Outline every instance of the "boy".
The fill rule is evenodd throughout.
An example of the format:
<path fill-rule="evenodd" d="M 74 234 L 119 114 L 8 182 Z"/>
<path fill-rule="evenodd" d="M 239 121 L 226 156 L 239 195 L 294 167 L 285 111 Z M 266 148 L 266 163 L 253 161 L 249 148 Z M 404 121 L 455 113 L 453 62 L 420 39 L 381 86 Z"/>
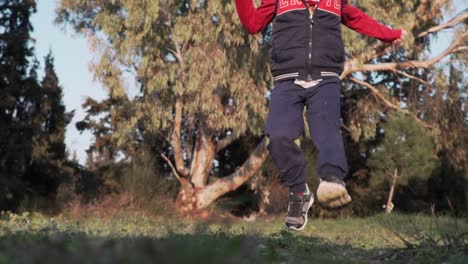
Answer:
<path fill-rule="evenodd" d="M 343 43 L 341 37 L 341 23 L 358 32 L 386 42 L 401 43 L 406 33 L 404 30 L 393 30 L 379 23 L 357 8 L 349 5 L 347 0 L 263 0 L 259 8 L 254 8 L 252 0 L 235 0 L 238 14 L 242 23 L 249 33 L 254 34 L 260 32 L 272 21 L 272 34 L 270 55 L 272 72 L 275 82 L 275 87 L 272 91 L 265 131 L 270 141 L 268 148 L 273 161 L 280 170 L 282 183 L 290 189 L 290 196 L 288 210 L 285 221 L 285 227 L 294 230 L 302 230 L 307 222 L 307 214 L 315 199 L 306 184 L 306 165 L 303 153 L 294 141 L 304 132 L 303 107 L 307 106 L 307 119 L 312 139 L 318 150 L 317 170 L 320 177 L 320 182 L 317 192 L 318 201 L 325 207 L 334 208 L 348 204 L 351 200 L 343 181 L 348 172 L 348 168 L 340 128 L 340 82 L 339 77 L 343 70 L 345 58 Z"/>

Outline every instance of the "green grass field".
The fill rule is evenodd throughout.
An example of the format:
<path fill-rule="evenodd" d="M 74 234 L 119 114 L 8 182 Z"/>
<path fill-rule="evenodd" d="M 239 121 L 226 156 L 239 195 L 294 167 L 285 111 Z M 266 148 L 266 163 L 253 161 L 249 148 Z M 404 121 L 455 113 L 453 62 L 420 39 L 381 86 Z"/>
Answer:
<path fill-rule="evenodd" d="M 35 214 L 14 215 L 3 213 L 0 220 L 0 263 L 194 263 L 468 263 L 467 235 L 468 227 L 466 220 L 443 217 L 434 218 L 416 215 L 379 215 L 368 218 L 353 218 L 334 220 L 323 220 L 311 219 L 306 229 L 302 232 L 290 232 L 282 229 L 282 218 L 259 218 L 253 222 L 237 221 L 227 223 L 199 222 L 174 218 L 159 219 L 140 216 L 130 215 L 106 219 L 88 218 L 81 220 L 71 220 L 61 217 L 54 219 Z"/>

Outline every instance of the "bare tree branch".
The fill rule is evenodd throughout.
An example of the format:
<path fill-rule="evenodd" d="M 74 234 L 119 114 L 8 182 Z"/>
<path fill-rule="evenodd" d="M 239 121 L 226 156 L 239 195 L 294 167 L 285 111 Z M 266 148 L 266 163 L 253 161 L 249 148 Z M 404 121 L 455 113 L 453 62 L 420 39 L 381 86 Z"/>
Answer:
<path fill-rule="evenodd" d="M 418 25 L 423 24 L 428 21 L 433 19 L 439 12 L 450 0 L 423 0 L 421 5 L 420 6 L 416 11 L 417 18 L 414 23 L 413 28 L 417 27 Z M 429 8 L 428 6 L 429 6 L 429 2 L 433 2 L 432 3 Z"/>
<path fill-rule="evenodd" d="M 223 149 L 228 146 L 237 139 L 238 139 L 238 137 L 233 135 L 234 134 L 231 134 L 223 138 L 217 142 L 217 147 L 216 152 L 217 152 Z"/>
<path fill-rule="evenodd" d="M 422 79 L 407 73 L 403 71 L 397 70 L 393 71 L 395 72 L 409 78 L 417 81 L 426 85 L 428 85 L 428 81 L 427 83 L 426 81 Z"/>
<path fill-rule="evenodd" d="M 161 153 L 161 155 L 166 161 L 171 168 L 173 172 L 174 175 L 179 182 L 181 182 L 181 179 L 176 169 L 173 165 L 169 158 L 163 153 Z"/>
<path fill-rule="evenodd" d="M 368 83 L 364 81 L 359 80 L 353 77 L 350 77 L 349 79 L 354 82 L 358 84 L 366 87 L 371 90 L 371 92 L 383 102 L 386 106 L 390 108 L 404 113 L 406 114 L 410 113 L 406 110 L 402 109 L 401 108 L 390 101 L 375 87 Z"/>
<path fill-rule="evenodd" d="M 459 47 L 453 50 L 455 51 L 452 52 L 465 51 L 463 50 L 468 50 L 468 46 L 462 46 L 460 47 Z"/>
<path fill-rule="evenodd" d="M 394 50 L 395 46 L 387 43 L 381 42 L 376 42 L 370 49 L 351 59 L 348 59 L 345 63 L 344 70 L 339 79 L 343 79 L 350 74 L 351 74 L 353 69 L 357 67 L 358 67 L 361 62 L 366 62 L 381 56 L 390 52 Z"/>
<path fill-rule="evenodd" d="M 358 84 L 366 87 L 371 90 L 372 93 L 378 98 L 388 107 L 402 113 L 409 115 L 415 119 L 417 123 L 424 127 L 433 129 L 433 127 L 420 119 L 414 114 L 407 110 L 403 109 L 389 100 L 375 87 L 368 83 L 364 81 L 359 80 L 351 76 L 350 80 Z"/>
<path fill-rule="evenodd" d="M 265 137 L 250 156 L 244 163 L 240 168 L 230 175 L 222 178 L 210 184 L 205 188 L 201 190 L 197 193 L 198 199 L 198 203 L 197 208 L 204 208 L 210 204 L 215 200 L 225 193 L 236 189 L 243 184 L 253 176 L 261 167 L 268 155 L 267 146 L 269 140 Z"/>
<path fill-rule="evenodd" d="M 417 17 L 417 19 L 420 19 L 421 17 L 420 15 L 425 13 L 426 8 L 427 9 L 429 2 L 429 0 L 421 0 L 420 3 L 420 4 L 418 8 L 415 13 Z"/>
<path fill-rule="evenodd" d="M 358 66 L 360 62 L 367 62 L 390 52 L 394 50 L 396 46 L 388 43 L 378 42 L 364 52 L 346 61 L 345 65 L 344 70 L 340 78 L 343 79 L 351 73 Z M 424 12 L 429 2 L 428 0 L 423 0 L 416 14 L 425 14 L 417 19 L 420 19 L 413 25 L 413 29 L 423 22 L 433 18 L 438 10 L 444 6 L 449 1 L 445 0 L 439 0 L 434 2 L 432 10 L 430 13 Z M 443 24 L 435 26 L 425 31 L 418 34 L 415 38 L 420 38 L 430 34 L 438 32 L 444 29 L 453 27 L 462 22 L 468 18 L 468 12 L 466 11 L 455 17 Z M 457 49 L 452 52 L 458 51 Z"/>
<path fill-rule="evenodd" d="M 460 50 L 464 50 L 465 48 L 464 46 L 458 47 L 468 36 L 468 32 L 465 32 L 457 37 L 447 49 L 443 52 L 434 58 L 423 61 L 411 61 L 399 62 L 387 63 L 373 64 L 353 65 L 353 68 L 348 69 L 347 74 L 355 72 L 381 71 L 390 70 L 396 70 L 404 68 L 427 68 L 431 67 L 438 62 L 448 55 L 455 52 Z"/>
<path fill-rule="evenodd" d="M 352 132 L 350 128 L 343 124 L 340 126 L 343 127 L 347 132 L 351 134 Z"/>
<path fill-rule="evenodd" d="M 464 20 L 468 19 L 468 11 L 466 11 L 455 17 L 443 24 L 435 26 L 425 31 L 418 34 L 417 38 L 420 38 L 428 35 L 429 34 L 438 32 L 444 29 L 453 27 L 460 23 L 462 23 L 465 21 Z"/>
<path fill-rule="evenodd" d="M 174 57 L 176 58 L 180 65 L 182 70 L 186 69 L 185 68 L 185 63 L 183 58 L 181 49 L 180 48 L 178 43 L 172 38 L 171 40 L 172 40 L 174 47 L 174 49 L 169 49 L 169 50 Z"/>
<path fill-rule="evenodd" d="M 182 113 L 183 103 L 182 98 L 180 95 L 176 100 L 175 107 L 174 130 L 172 134 L 172 144 L 176 166 L 178 173 L 186 178 L 189 174 L 189 170 L 185 167 L 184 163 L 183 154 L 180 138 L 182 121 Z"/>
<path fill-rule="evenodd" d="M 197 1 L 195 0 L 191 0 L 190 3 L 190 7 L 192 12 L 194 12 L 196 7 L 195 2 Z"/>

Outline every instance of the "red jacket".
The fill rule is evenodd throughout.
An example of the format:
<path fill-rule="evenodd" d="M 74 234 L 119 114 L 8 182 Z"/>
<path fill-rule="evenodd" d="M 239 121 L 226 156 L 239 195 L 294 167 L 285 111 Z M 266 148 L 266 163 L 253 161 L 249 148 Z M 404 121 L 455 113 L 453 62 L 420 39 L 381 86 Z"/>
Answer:
<path fill-rule="evenodd" d="M 387 42 L 400 38 L 402 30 L 393 30 L 381 24 L 356 7 L 349 5 L 347 0 L 323 0 L 319 1 L 313 0 L 290 0 L 263 0 L 259 8 L 254 8 L 252 0 L 235 0 L 237 11 L 243 25 L 249 33 L 254 34 L 259 32 L 266 28 L 269 23 L 273 21 L 272 43 L 271 50 L 272 72 L 276 80 L 296 78 L 299 76 L 304 79 L 324 77 L 324 71 L 329 77 L 333 72 L 335 76 L 341 74 L 344 62 L 344 50 L 341 38 L 341 29 L 339 25 L 343 24 L 358 32 L 378 39 Z M 316 4 L 313 2 L 320 2 L 314 13 L 306 5 L 310 7 Z M 304 57 L 308 57 L 308 61 L 304 61 Z"/>
<path fill-rule="evenodd" d="M 390 42 L 401 37 L 401 30 L 393 30 L 381 24 L 358 8 L 348 4 L 348 0 L 343 0 L 342 11 L 341 13 L 342 23 L 346 26 L 358 32 L 378 39 L 386 42 Z M 270 23 L 274 16 L 275 4 L 277 0 L 263 0 L 261 4 L 258 8 L 254 8 L 252 0 L 235 0 L 236 6 L 240 20 L 246 29 L 251 35 L 261 31 Z M 322 0 L 325 2 L 328 0 Z"/>

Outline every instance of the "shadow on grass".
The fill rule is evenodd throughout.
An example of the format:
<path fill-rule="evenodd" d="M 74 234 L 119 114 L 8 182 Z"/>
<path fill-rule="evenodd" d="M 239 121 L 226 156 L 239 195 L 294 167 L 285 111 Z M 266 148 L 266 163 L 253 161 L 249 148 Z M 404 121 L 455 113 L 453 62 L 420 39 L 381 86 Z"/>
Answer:
<path fill-rule="evenodd" d="M 192 234 L 176 234 L 172 232 L 161 238 L 138 236 L 102 236 L 77 232 L 60 232 L 40 231 L 35 233 L 25 232 L 6 234 L 0 237 L 0 263 L 154 263 L 379 263 L 383 262 L 404 263 L 440 263 L 445 261 L 448 254 L 453 256 L 453 252 L 425 252 L 414 250 L 405 251 L 392 249 L 370 250 L 355 248 L 351 246 L 335 244 L 321 238 L 305 236 L 299 234 L 282 231 L 267 236 L 260 234 L 230 234 L 221 229 L 217 231 L 199 230 Z M 466 260 L 466 253 L 457 252 L 461 254 L 460 261 Z"/>
<path fill-rule="evenodd" d="M 345 252 L 351 249 L 343 250 L 342 246 L 334 245 L 318 238 L 293 235 L 285 231 L 273 234 L 269 237 L 253 235 L 234 235 L 218 231 L 210 233 L 182 234 L 170 234 L 164 238 L 144 237 L 102 237 L 80 233 L 38 233 L 34 234 L 25 232 L 8 235 L 0 237 L 0 263 L 145 263 L 285 263 L 306 263 L 331 260 L 335 263 L 349 263 L 349 259 L 339 256 L 338 252 Z"/>
<path fill-rule="evenodd" d="M 290 232 L 278 229 L 280 222 L 259 221 L 247 224 L 185 222 L 177 219 L 156 220 L 149 218 L 132 216 L 113 219 L 87 219 L 83 222 L 63 219 L 56 220 L 26 213 L 21 215 L 5 214 L 0 219 L 0 263 L 185 263 L 427 263 L 468 263 L 468 250 L 464 239 L 459 243 L 427 243 L 444 237 L 453 238 L 447 234 L 465 234 L 466 224 L 454 222 L 449 218 L 443 218 L 435 223 L 438 228 L 434 228 L 433 219 L 423 216 L 380 216 L 366 219 L 316 220 L 311 228 L 302 232 Z M 395 234 L 405 238 L 411 238 L 410 233 L 416 234 L 410 247 L 393 243 L 391 237 Z"/>

